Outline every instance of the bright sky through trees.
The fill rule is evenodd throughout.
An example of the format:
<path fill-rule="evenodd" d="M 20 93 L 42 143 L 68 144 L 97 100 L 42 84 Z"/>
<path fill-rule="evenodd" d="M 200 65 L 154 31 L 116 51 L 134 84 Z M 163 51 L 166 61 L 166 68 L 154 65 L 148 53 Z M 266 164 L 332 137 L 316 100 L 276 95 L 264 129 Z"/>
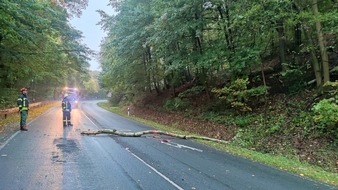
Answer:
<path fill-rule="evenodd" d="M 99 13 L 95 10 L 102 10 L 111 15 L 113 11 L 113 9 L 108 5 L 109 1 L 110 0 L 89 0 L 88 6 L 83 12 L 80 18 L 75 17 L 71 20 L 70 21 L 71 25 L 75 27 L 78 30 L 82 31 L 83 33 L 84 38 L 82 43 L 86 44 L 88 47 L 98 53 L 100 49 L 100 45 L 101 41 L 106 35 L 99 25 L 96 24 L 101 20 Z M 90 64 L 90 70 L 101 70 L 100 65 L 97 60 L 93 57 L 91 61 L 89 62 Z"/>

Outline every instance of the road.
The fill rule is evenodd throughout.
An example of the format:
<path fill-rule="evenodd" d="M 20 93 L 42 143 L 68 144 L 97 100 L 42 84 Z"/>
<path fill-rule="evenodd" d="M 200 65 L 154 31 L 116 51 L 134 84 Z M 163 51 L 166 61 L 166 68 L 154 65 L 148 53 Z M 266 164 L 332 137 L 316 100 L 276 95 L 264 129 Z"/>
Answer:
<path fill-rule="evenodd" d="M 286 190 L 336 189 L 334 187 L 291 174 L 271 167 L 220 151 L 197 142 L 165 136 L 155 135 L 150 135 L 139 137 L 123 137 L 111 135 L 83 136 L 80 132 L 86 130 L 93 130 L 105 128 L 127 131 L 139 131 L 152 129 L 151 127 L 111 113 L 97 106 L 97 101 L 87 101 L 81 103 L 78 109 L 74 109 L 72 113 L 72 120 L 75 126 L 63 128 L 61 107 L 54 107 L 28 124 L 29 132 L 17 132 L 4 146 L 0 147 L 0 190 L 21 189 L 63 189 L 67 190 L 80 189 L 110 189 L 129 190 L 140 189 L 149 190 L 194 189 L 200 190 L 253 189 Z"/>

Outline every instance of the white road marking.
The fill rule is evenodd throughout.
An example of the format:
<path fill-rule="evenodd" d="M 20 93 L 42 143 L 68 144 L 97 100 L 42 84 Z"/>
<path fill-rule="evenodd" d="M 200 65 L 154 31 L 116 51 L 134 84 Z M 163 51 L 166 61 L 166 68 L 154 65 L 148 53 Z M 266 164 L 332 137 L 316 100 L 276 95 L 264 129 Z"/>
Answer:
<path fill-rule="evenodd" d="M 20 131 L 15 132 L 9 139 L 8 139 L 2 144 L 0 144 L 0 152 L 5 146 L 6 145 L 7 145 L 11 139 L 12 140 L 18 133 L 19 135 Z"/>
<path fill-rule="evenodd" d="M 180 190 L 184 190 L 184 189 L 172 181 L 167 177 L 163 174 L 161 173 L 150 165 L 148 164 L 143 160 L 139 157 L 133 153 L 127 148 L 125 149 L 133 156 L 139 160 L 144 164 L 154 171 L 155 172 L 160 176 L 171 184 L 175 187 Z M 87 118 L 89 120 L 98 128 L 98 127 L 87 115 L 83 113 Z"/>
<path fill-rule="evenodd" d="M 203 152 L 203 150 L 195 148 L 180 144 L 172 142 L 165 142 L 161 141 L 161 143 L 166 144 L 166 145 L 178 148 L 185 148 L 200 152 Z"/>
<path fill-rule="evenodd" d="M 100 128 L 86 115 L 82 110 L 82 114 L 95 126 L 98 130 Z M 124 130 L 127 131 L 132 131 L 130 130 Z"/>
<path fill-rule="evenodd" d="M 100 128 L 86 115 L 83 111 L 82 111 L 81 111 L 84 116 L 98 129 Z"/>
<path fill-rule="evenodd" d="M 11 140 L 22 131 L 18 131 L 16 132 L 2 144 L 0 142 L 0 151 L 8 144 L 10 140 Z M 53 109 L 56 107 L 53 107 L 51 108 L 44 113 L 31 120 L 31 121 L 27 123 L 27 126 L 34 122 L 35 121 L 40 117 L 48 113 Z M 27 131 L 26 133 L 28 133 Z"/>
<path fill-rule="evenodd" d="M 155 172 L 160 176 L 171 184 L 175 187 L 180 190 L 184 190 L 184 189 L 172 181 L 167 177 L 163 174 L 161 173 L 153 167 L 147 163 L 139 157 L 130 151 L 129 148 L 126 148 L 127 151 L 132 155 L 139 160 L 144 164 L 154 171 Z"/>

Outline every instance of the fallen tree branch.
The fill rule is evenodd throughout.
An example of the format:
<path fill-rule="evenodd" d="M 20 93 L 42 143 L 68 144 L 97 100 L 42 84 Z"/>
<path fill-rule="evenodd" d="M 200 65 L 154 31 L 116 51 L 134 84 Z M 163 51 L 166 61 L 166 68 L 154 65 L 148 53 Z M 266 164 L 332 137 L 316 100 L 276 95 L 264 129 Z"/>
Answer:
<path fill-rule="evenodd" d="M 103 129 L 101 130 L 94 130 L 82 131 L 81 134 L 84 135 L 88 135 L 107 134 L 112 134 L 121 136 L 126 137 L 139 137 L 143 135 L 150 134 L 154 134 L 165 135 L 183 139 L 199 139 L 204 140 L 221 143 L 229 143 L 228 141 L 212 138 L 202 136 L 190 135 L 181 135 L 173 133 L 163 131 L 159 130 L 149 130 L 137 132 L 129 132 L 121 131 L 114 129 Z"/>

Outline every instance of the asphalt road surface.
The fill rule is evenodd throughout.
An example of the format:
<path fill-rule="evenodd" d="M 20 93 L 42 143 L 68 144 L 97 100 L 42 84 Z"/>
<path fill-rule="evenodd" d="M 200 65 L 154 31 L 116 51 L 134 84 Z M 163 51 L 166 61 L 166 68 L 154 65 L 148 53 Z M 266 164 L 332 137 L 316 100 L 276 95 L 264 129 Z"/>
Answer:
<path fill-rule="evenodd" d="M 60 106 L 53 108 L 29 123 L 27 132 L 18 132 L 9 139 L 5 145 L 0 147 L 0 190 L 53 189 L 76 190 L 74 189 L 127 190 L 141 189 L 148 190 L 169 190 L 173 189 L 220 190 L 234 189 L 239 190 L 251 189 L 264 190 L 286 190 L 337 189 L 337 188 L 301 177 L 217 150 L 193 141 L 158 135 L 148 135 L 140 137 L 123 137 L 111 135 L 81 136 L 80 132 L 88 129 L 93 130 L 105 128 L 127 131 L 137 131 L 148 130 L 152 128 L 109 112 L 97 106 L 97 101 L 87 101 L 81 103 L 78 109 L 74 109 L 72 113 L 72 120 L 75 126 L 63 128 L 62 123 L 62 114 Z"/>

